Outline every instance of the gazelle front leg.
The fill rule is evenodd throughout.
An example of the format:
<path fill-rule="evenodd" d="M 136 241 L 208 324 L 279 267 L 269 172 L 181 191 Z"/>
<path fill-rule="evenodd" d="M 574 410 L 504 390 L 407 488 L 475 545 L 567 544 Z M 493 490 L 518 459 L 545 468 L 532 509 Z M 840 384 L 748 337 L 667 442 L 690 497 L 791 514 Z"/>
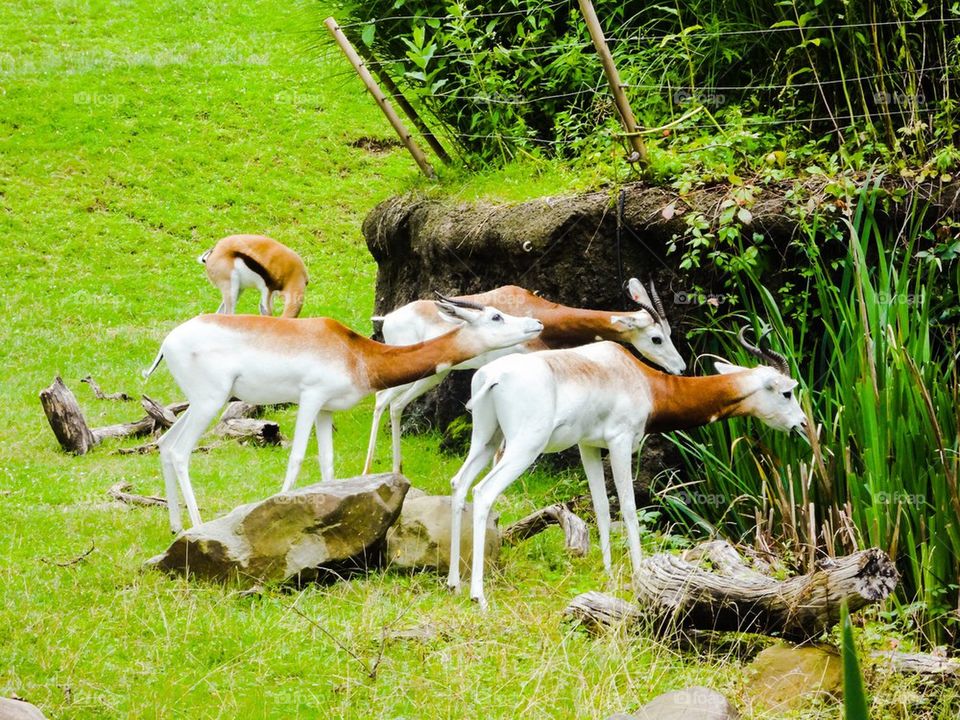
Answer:
<path fill-rule="evenodd" d="M 639 528 L 634 491 L 631 464 L 633 452 L 633 437 L 628 435 L 620 437 L 609 443 L 609 455 L 613 477 L 620 505 L 622 518 L 626 529 L 632 568 L 632 577 L 635 583 L 642 557 Z"/>
<path fill-rule="evenodd" d="M 610 530 L 611 522 L 609 504 L 605 483 L 600 448 L 579 444 L 579 449 L 582 462 L 587 479 L 597 523 L 600 547 L 605 570 L 609 578 L 613 579 L 610 545 Z"/>
<path fill-rule="evenodd" d="M 319 412 L 322 408 L 325 401 L 324 396 L 301 396 L 296 422 L 291 452 L 285 477 L 281 492 L 287 492 L 292 488 L 295 482 L 304 458 L 307 444 Z"/>
<path fill-rule="evenodd" d="M 322 410 L 316 416 L 315 425 L 318 447 L 318 453 L 321 472 L 321 477 L 324 482 L 334 481 L 333 444 L 332 434 L 333 430 L 333 417 L 331 412 Z"/>

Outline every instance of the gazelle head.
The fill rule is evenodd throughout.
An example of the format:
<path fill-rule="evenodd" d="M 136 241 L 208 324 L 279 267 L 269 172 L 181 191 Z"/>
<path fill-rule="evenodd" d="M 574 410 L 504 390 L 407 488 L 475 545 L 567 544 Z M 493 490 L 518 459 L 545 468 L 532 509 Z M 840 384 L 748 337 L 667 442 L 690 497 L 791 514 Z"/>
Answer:
<path fill-rule="evenodd" d="M 673 374 L 682 374 L 686 368 L 686 364 L 671 341 L 671 329 L 659 297 L 651 280 L 649 294 L 637 278 L 631 278 L 628 283 L 628 291 L 632 299 L 640 306 L 640 310 L 627 314 L 612 316 L 611 321 L 619 330 L 621 343 L 632 345 L 643 356 Z"/>
<path fill-rule="evenodd" d="M 434 301 L 439 309 L 440 317 L 449 322 L 459 324 L 470 331 L 471 337 L 479 348 L 478 353 L 513 346 L 536 338 L 543 329 L 543 322 L 533 318 L 509 315 L 491 306 L 485 306 L 470 302 L 446 297 L 436 292 L 438 299 Z"/>
<path fill-rule="evenodd" d="M 749 375 L 744 390 L 749 393 L 740 403 L 745 414 L 754 417 L 772 428 L 787 432 L 797 432 L 806 437 L 807 418 L 798 401 L 795 392 L 798 382 L 790 377 L 790 370 L 786 357 L 768 348 L 761 348 L 760 345 L 770 329 L 762 333 L 756 346 L 751 344 L 745 338 L 748 325 L 739 331 L 738 338 L 745 350 L 765 364 L 750 369 L 722 362 L 714 363 L 717 371 L 724 374 L 746 371 Z"/>

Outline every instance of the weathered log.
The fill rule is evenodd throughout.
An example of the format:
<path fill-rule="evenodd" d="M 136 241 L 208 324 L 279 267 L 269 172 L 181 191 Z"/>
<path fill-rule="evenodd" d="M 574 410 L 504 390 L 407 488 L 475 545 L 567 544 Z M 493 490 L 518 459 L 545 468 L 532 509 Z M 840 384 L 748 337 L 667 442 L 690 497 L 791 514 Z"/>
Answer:
<path fill-rule="evenodd" d="M 94 379 L 89 375 L 83 377 L 80 382 L 88 384 L 96 399 L 105 400 L 130 401 L 134 399 L 124 392 L 105 393 Z"/>
<path fill-rule="evenodd" d="M 681 557 L 661 552 L 643 561 L 635 579 L 638 604 L 628 612 L 649 617 L 664 635 L 679 629 L 747 632 L 774 635 L 800 642 L 817 638 L 839 621 L 841 603 L 846 602 L 851 612 L 886 598 L 898 583 L 899 576 L 890 558 L 880 549 L 864 550 L 845 557 L 826 560 L 812 573 L 779 581 L 750 568 L 728 543 L 717 541 L 698 546 Z M 592 625 L 602 625 L 610 614 L 605 601 L 594 593 L 586 602 L 576 597 L 566 612 Z M 711 569 L 701 566 L 708 561 Z"/>
<path fill-rule="evenodd" d="M 564 614 L 582 624 L 588 629 L 595 632 L 608 628 L 631 625 L 641 618 L 641 612 L 638 606 L 611 595 L 594 591 L 589 591 L 575 597 L 565 609 Z"/>
<path fill-rule="evenodd" d="M 566 504 L 558 503 L 543 508 L 525 517 L 509 526 L 503 533 L 502 538 L 505 544 L 516 544 L 528 539 L 541 532 L 551 525 L 559 525 L 563 530 L 565 538 L 565 546 L 568 552 L 575 556 L 585 556 L 589 550 L 589 531 L 585 522 L 568 508 Z"/>
<path fill-rule="evenodd" d="M 228 438 L 243 441 L 247 440 L 259 445 L 279 445 L 283 439 L 279 426 L 276 422 L 252 418 L 229 418 L 216 425 L 212 432 L 217 435 Z"/>
<path fill-rule="evenodd" d="M 960 660 L 930 654 L 885 651 L 872 653 L 871 657 L 876 663 L 878 668 L 885 668 L 898 673 L 956 680 L 960 678 Z"/>
<path fill-rule="evenodd" d="M 144 506 L 158 506 L 167 507 L 167 502 L 165 498 L 154 496 L 145 496 L 128 492 L 132 486 L 130 482 L 122 481 L 115 484 L 108 489 L 107 494 L 112 498 L 126 504 Z"/>
<path fill-rule="evenodd" d="M 59 443 L 65 451 L 79 455 L 84 454 L 100 441 L 90 429 L 85 419 L 74 394 L 66 386 L 58 374 L 50 386 L 40 392 L 39 396 L 48 421 Z"/>

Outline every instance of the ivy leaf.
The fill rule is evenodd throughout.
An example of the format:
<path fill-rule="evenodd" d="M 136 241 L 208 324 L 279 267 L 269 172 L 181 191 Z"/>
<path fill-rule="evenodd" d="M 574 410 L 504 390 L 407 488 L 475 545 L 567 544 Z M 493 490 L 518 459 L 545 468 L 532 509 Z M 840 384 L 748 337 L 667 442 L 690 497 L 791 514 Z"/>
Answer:
<path fill-rule="evenodd" d="M 368 46 L 372 46 L 374 40 L 376 29 L 376 25 L 373 23 L 369 23 L 363 29 L 361 35 L 361 39 L 364 44 Z"/>

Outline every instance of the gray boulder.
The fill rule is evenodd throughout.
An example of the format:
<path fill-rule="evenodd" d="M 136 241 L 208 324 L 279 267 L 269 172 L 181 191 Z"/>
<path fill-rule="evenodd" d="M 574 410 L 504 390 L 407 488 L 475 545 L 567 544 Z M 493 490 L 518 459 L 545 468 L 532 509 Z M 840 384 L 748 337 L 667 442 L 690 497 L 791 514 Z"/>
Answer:
<path fill-rule="evenodd" d="M 0 720 L 45 720 L 45 716 L 36 706 L 24 701 L 5 698 L 0 698 Z"/>
<path fill-rule="evenodd" d="M 180 534 L 166 551 L 148 561 L 149 565 L 168 572 L 221 581 L 234 580 L 250 585 L 266 581 L 312 580 L 328 571 L 376 565 L 382 560 L 383 542 L 387 530 L 399 515 L 409 483 L 402 475 L 384 473 L 325 483 L 318 483 L 238 507 L 225 516 L 203 523 Z"/>
<path fill-rule="evenodd" d="M 736 720 L 740 717 L 735 707 L 721 694 L 714 690 L 704 687 L 696 686 L 663 694 L 655 698 L 631 715 L 620 712 L 607 720 Z"/>
<path fill-rule="evenodd" d="M 403 569 L 430 570 L 445 573 L 449 570 L 451 529 L 451 496 L 422 496 L 405 500 L 399 519 L 387 533 L 386 560 L 390 567 Z M 472 508 L 469 503 L 463 515 L 461 530 L 461 573 L 469 575 L 472 558 Z M 497 526 L 498 514 L 491 512 L 487 525 L 485 540 L 485 561 L 487 569 L 496 564 L 500 547 L 500 534 Z"/>

